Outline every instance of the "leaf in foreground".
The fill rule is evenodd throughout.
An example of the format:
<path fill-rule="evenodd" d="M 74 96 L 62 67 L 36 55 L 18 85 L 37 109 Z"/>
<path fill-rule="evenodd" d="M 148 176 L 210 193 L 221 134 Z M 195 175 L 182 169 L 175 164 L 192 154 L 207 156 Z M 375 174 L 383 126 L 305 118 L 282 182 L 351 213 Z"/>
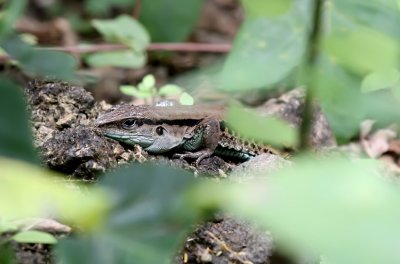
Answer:
<path fill-rule="evenodd" d="M 75 76 L 75 71 L 77 68 L 77 62 L 73 56 L 62 52 L 57 51 L 36 49 L 32 46 L 25 43 L 17 36 L 10 36 L 3 40 L 1 43 L 2 48 L 14 59 L 18 62 L 24 72 L 34 76 L 39 76 L 67 80 L 74 80 Z"/>
<path fill-rule="evenodd" d="M 35 243 L 50 244 L 54 244 L 57 242 L 56 238 L 52 235 L 51 234 L 35 230 L 30 230 L 26 231 L 18 232 L 18 233 L 12 237 L 12 239 L 20 243 Z"/>
<path fill-rule="evenodd" d="M 140 15 L 140 20 L 149 32 L 154 42 L 185 42 L 195 26 L 204 2 L 203 0 L 152 0 L 150 1 L 142 1 L 142 5 Z"/>
<path fill-rule="evenodd" d="M 38 161 L 36 153 L 33 146 L 33 138 L 28 123 L 28 114 L 26 110 L 26 104 L 23 98 L 23 94 L 19 86 L 4 77 L 0 77 L 0 151 L 0 155 L 12 158 L 15 158 L 34 163 Z"/>
<path fill-rule="evenodd" d="M 247 90 L 266 87 L 278 82 L 289 75 L 294 68 L 300 63 L 306 47 L 306 39 L 309 15 L 308 4 L 307 0 L 295 1 L 292 11 L 285 15 L 274 19 L 259 16 L 246 18 L 235 40 L 233 48 L 226 61 L 220 77 L 221 85 L 221 89 L 229 91 L 240 90 Z M 259 10 L 259 12 L 263 11 L 268 13 L 268 10 Z"/>
<path fill-rule="evenodd" d="M 282 0 L 278 1 L 272 0 L 265 0 L 261 1 L 257 0 L 242 0 L 243 5 L 247 15 L 250 16 L 257 16 L 272 17 L 281 15 L 285 13 L 289 10 L 293 3 L 293 0 Z"/>
<path fill-rule="evenodd" d="M 255 182 L 245 186 L 241 185 L 231 189 L 228 201 L 223 204 L 228 209 L 257 220 L 269 228 L 285 248 L 293 252 L 301 253 L 310 252 L 317 256 L 322 255 L 331 263 L 377 263 L 400 263 L 400 254 L 397 247 L 400 243 L 400 230 L 398 226 L 398 220 L 400 216 L 400 196 L 398 179 L 389 179 L 379 175 L 379 170 L 376 162 L 369 160 L 348 161 L 330 156 L 325 158 L 304 158 L 296 161 L 295 165 L 268 176 L 268 180 Z"/>
<path fill-rule="evenodd" d="M 105 39 L 107 41 L 124 44 L 130 46 L 134 50 L 139 52 L 143 52 L 150 43 L 150 38 L 146 30 L 138 21 L 131 17 L 126 15 L 121 15 L 115 19 L 101 20 L 97 19 L 93 20 L 92 24 L 102 35 Z"/>
<path fill-rule="evenodd" d="M 131 50 L 127 50 L 123 51 L 118 51 L 100 52 L 87 55 L 85 59 L 88 64 L 93 67 L 105 67 L 112 66 L 126 68 L 130 68 L 134 69 L 142 67 L 146 62 L 146 54 L 142 52 L 138 52 Z"/>
<path fill-rule="evenodd" d="M 108 199 L 104 192 L 98 189 L 93 189 L 89 193 L 85 194 L 78 190 L 74 190 L 60 182 L 60 177 L 52 172 L 21 162 L 13 160 L 0 158 L 0 210 L 2 217 L 10 219 L 36 217 L 57 217 L 65 221 L 79 225 L 82 229 L 92 229 L 98 226 L 102 219 L 109 205 Z"/>
<path fill-rule="evenodd" d="M 254 112 L 244 108 L 237 104 L 231 104 L 228 111 L 226 119 L 227 124 L 236 132 L 246 138 L 250 138 L 263 143 L 271 144 L 275 146 L 295 146 L 297 143 L 297 131 L 285 121 L 274 117 L 264 117 Z"/>
<path fill-rule="evenodd" d="M 144 165 L 133 164 L 104 175 L 101 185 L 106 188 L 113 194 L 112 199 L 115 203 L 103 229 L 91 235 L 59 242 L 57 252 L 58 257 L 64 264 L 75 263 L 117 263 L 121 264 L 126 263 L 168 263 L 176 252 L 178 244 L 183 241 L 183 236 L 194 221 L 195 217 L 194 211 L 185 200 L 185 194 L 193 184 L 193 176 L 185 172 L 167 167 L 148 164 Z"/>

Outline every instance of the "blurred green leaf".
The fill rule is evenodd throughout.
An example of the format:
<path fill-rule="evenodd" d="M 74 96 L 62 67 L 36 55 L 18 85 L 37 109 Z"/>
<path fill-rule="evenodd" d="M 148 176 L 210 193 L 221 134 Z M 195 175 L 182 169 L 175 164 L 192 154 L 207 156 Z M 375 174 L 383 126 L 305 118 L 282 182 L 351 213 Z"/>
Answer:
<path fill-rule="evenodd" d="M 263 16 L 261 17 L 272 17 L 281 15 L 285 13 L 289 10 L 292 5 L 293 1 L 291 0 L 278 0 L 280 1 L 272 0 L 265 0 L 261 1 L 257 0 L 242 0 L 242 3 L 246 12 L 247 17 L 248 16 L 255 17 Z"/>
<path fill-rule="evenodd" d="M 360 74 L 369 73 L 373 71 L 381 71 L 396 68 L 398 64 L 399 48 L 397 41 L 389 36 L 374 30 L 360 27 L 354 30 L 343 33 L 336 33 L 326 37 L 323 41 L 322 46 L 325 52 L 327 52 L 337 62 L 345 66 L 350 70 Z"/>
<path fill-rule="evenodd" d="M 28 115 L 26 109 L 26 103 L 23 96 L 22 89 L 5 77 L 0 76 L 0 151 L 0 155 L 12 158 L 20 159 L 26 161 L 34 163 L 39 162 L 33 145 L 33 140 L 30 128 L 28 122 Z"/>
<path fill-rule="evenodd" d="M 14 222 L 3 218 L 5 217 L 2 217 L 0 220 L 0 234 L 7 231 L 16 231 L 18 229 L 18 225 Z"/>
<path fill-rule="evenodd" d="M 6 1 L 4 8 L 2 11 L 2 15 L 0 19 L 0 42 L 1 42 L 3 38 L 9 34 L 13 29 L 17 20 L 22 14 L 26 8 L 27 2 L 26 0 L 15 0 L 11 1 Z"/>
<path fill-rule="evenodd" d="M 225 187 L 223 191 L 228 193 L 228 197 L 223 198 L 229 201 L 222 204 L 228 210 L 237 212 L 259 222 L 270 229 L 281 246 L 292 252 L 302 253 L 311 252 L 317 256 L 323 255 L 329 263 L 368 263 L 372 264 L 389 263 L 398 263 L 400 259 L 400 254 L 396 246 L 400 243 L 400 231 L 397 220 L 400 216 L 400 196 L 398 179 L 390 179 L 380 176 L 378 162 L 370 160 L 357 160 L 350 161 L 327 155 L 325 158 L 305 157 L 298 160 L 292 165 L 255 182 L 230 188 Z"/>
<path fill-rule="evenodd" d="M 340 17 L 340 19 L 349 20 L 356 24 L 366 26 L 396 38 L 400 38 L 400 26 L 399 28 L 400 20 L 399 11 L 397 7 L 396 0 L 371 0 L 367 1 L 363 0 L 335 0 L 329 2 L 329 8 L 332 12 L 334 16 Z M 332 24 L 332 26 L 337 26 L 337 24 Z"/>
<path fill-rule="evenodd" d="M 150 91 L 154 89 L 155 88 L 155 84 L 156 82 L 154 76 L 150 74 L 147 74 L 142 80 L 139 86 L 139 90 L 144 91 Z"/>
<path fill-rule="evenodd" d="M 5 246 L 1 246 L 0 249 L 0 263 L 5 264 L 15 264 L 17 263 L 15 259 L 15 254 L 12 249 L 11 246 L 7 245 Z"/>
<path fill-rule="evenodd" d="M 51 215 L 79 225 L 82 229 L 95 229 L 100 223 L 110 203 L 105 193 L 99 189 L 92 189 L 90 193 L 85 194 L 55 181 L 59 175 L 28 164 L 9 159 L 0 159 L 0 210 L 2 217 L 11 218 L 19 218 L 47 216 Z"/>
<path fill-rule="evenodd" d="M 43 232 L 34 230 L 29 230 L 27 231 L 22 231 L 13 236 L 12 239 L 20 243 L 34 243 L 49 244 L 53 244 L 57 243 L 57 242 L 56 238 L 52 235 L 48 233 Z"/>
<path fill-rule="evenodd" d="M 120 8 L 124 8 L 129 10 L 134 7 L 135 0 L 86 0 L 84 1 L 85 5 L 85 9 L 90 13 L 96 15 L 104 15 L 112 12 L 113 8 L 117 7 Z"/>
<path fill-rule="evenodd" d="M 150 1 L 142 1 L 142 4 L 140 16 L 140 20 L 149 32 L 154 42 L 176 42 L 185 41 L 197 22 L 204 0 L 187 0 L 183 1 L 179 0 L 152 0 Z"/>
<path fill-rule="evenodd" d="M 120 88 L 121 92 L 127 95 L 132 96 L 136 96 L 136 97 L 140 94 L 141 94 L 138 89 L 134 86 L 128 85 L 124 85 L 120 86 Z"/>
<path fill-rule="evenodd" d="M 130 46 L 134 50 L 140 52 L 145 51 L 150 42 L 150 38 L 145 28 L 137 21 L 133 18 L 129 16 L 125 15 L 121 15 L 115 19 L 107 20 L 100 20 L 96 19 L 92 21 L 93 26 L 101 33 L 105 40 L 116 43 L 124 44 Z"/>
<path fill-rule="evenodd" d="M 142 67 L 146 62 L 146 54 L 138 52 L 127 50 L 125 51 L 114 51 L 94 53 L 86 56 L 86 60 L 89 65 L 93 67 L 103 67 L 112 66 L 126 68 L 132 68 L 134 69 Z"/>
<path fill-rule="evenodd" d="M 185 92 L 183 92 L 179 99 L 180 104 L 183 105 L 192 105 L 194 104 L 194 100 L 192 96 Z"/>
<path fill-rule="evenodd" d="M 231 104 L 228 111 L 226 119 L 228 126 L 245 138 L 250 138 L 265 143 L 271 144 L 275 146 L 293 146 L 297 145 L 298 138 L 297 137 L 297 130 L 284 121 L 271 117 L 263 117 L 254 112 L 245 109 L 237 104 Z"/>
<path fill-rule="evenodd" d="M 378 72 L 374 72 L 366 76 L 363 80 L 361 86 L 361 91 L 364 92 L 369 92 L 387 88 L 392 88 L 396 86 L 396 84 L 399 84 L 400 76 L 400 72 L 396 69 L 392 69 L 390 70 Z"/>
<path fill-rule="evenodd" d="M 226 61 L 220 77 L 222 83 L 220 88 L 226 90 L 246 90 L 264 87 L 276 83 L 286 77 L 300 62 L 305 51 L 307 31 L 310 11 L 308 0 L 301 0 L 295 2 L 294 6 L 290 12 L 284 16 L 274 19 L 248 17 L 242 25 L 237 37 L 236 37 L 233 48 Z"/>
<path fill-rule="evenodd" d="M 318 99 L 329 121 L 331 127 L 335 133 L 339 140 L 347 140 L 354 136 L 358 133 L 360 123 L 366 119 L 372 119 L 377 120 L 380 125 L 386 125 L 400 119 L 400 113 L 396 107 L 399 103 L 390 90 L 377 91 L 366 93 L 361 93 L 361 78 L 358 76 L 347 71 L 341 66 L 322 56 L 317 68 L 317 81 L 316 83 L 318 95 Z"/>
<path fill-rule="evenodd" d="M 66 264 L 73 263 L 96 263 L 100 264 L 113 263 L 140 263 L 144 264 L 163 263 L 169 263 L 176 252 L 178 246 L 189 227 L 193 224 L 195 217 L 194 210 L 186 200 L 185 193 L 192 187 L 194 180 L 192 175 L 183 171 L 163 166 L 131 164 L 104 175 L 101 185 L 111 190 L 113 195 L 112 199 L 115 205 L 106 222 L 105 228 L 92 236 L 59 242 L 57 248 L 57 254 L 62 262 Z"/>
<path fill-rule="evenodd" d="M 163 86 L 159 89 L 158 93 L 160 96 L 164 96 L 175 95 L 182 93 L 182 88 L 177 85 L 173 84 L 168 84 Z"/>
<path fill-rule="evenodd" d="M 330 125 L 339 140 L 343 139 L 347 140 L 358 133 L 359 124 L 366 117 L 365 112 L 365 107 L 362 95 L 360 91 L 360 86 L 361 82 L 360 78 L 347 72 L 341 67 L 325 57 L 322 57 L 317 69 L 317 85 L 318 99 L 328 119 Z"/>
<path fill-rule="evenodd" d="M 75 70 L 77 67 L 77 63 L 73 56 L 65 53 L 56 51 L 35 49 L 22 41 L 18 36 L 11 36 L 2 40 L 1 46 L 13 59 L 17 60 L 24 72 L 36 76 L 40 76 L 60 79 L 69 80 L 73 80 L 75 77 Z"/>
<path fill-rule="evenodd" d="M 38 40 L 36 36 L 28 33 L 21 33 L 23 34 L 19 34 L 19 36 L 24 43 L 31 45 L 36 45 Z"/>

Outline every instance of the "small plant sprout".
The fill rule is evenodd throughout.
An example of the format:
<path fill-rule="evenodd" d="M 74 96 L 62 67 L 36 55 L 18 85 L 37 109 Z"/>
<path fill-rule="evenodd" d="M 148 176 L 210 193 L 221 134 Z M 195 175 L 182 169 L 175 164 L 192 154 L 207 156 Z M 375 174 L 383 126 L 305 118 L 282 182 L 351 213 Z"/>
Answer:
<path fill-rule="evenodd" d="M 120 86 L 121 92 L 127 95 L 136 97 L 142 99 L 144 99 L 147 104 L 149 100 L 154 103 L 158 99 L 171 97 L 179 95 L 179 103 L 182 105 L 193 105 L 194 101 L 193 97 L 187 93 L 183 91 L 183 89 L 177 85 L 173 84 L 167 84 L 157 89 L 155 85 L 156 81 L 153 75 L 147 74 L 137 86 L 128 85 L 124 85 Z"/>

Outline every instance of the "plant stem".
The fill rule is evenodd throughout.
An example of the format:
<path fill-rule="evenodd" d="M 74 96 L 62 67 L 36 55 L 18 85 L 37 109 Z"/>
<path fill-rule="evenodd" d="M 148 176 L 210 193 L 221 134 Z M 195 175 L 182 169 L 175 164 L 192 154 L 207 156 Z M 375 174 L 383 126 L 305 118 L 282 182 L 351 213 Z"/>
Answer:
<path fill-rule="evenodd" d="M 313 10 L 313 14 L 312 27 L 308 40 L 306 55 L 306 59 L 302 70 L 304 71 L 306 78 L 306 92 L 305 99 L 302 122 L 300 129 L 300 150 L 305 150 L 309 149 L 310 145 L 309 138 L 311 133 L 313 118 L 313 105 L 315 94 L 316 89 L 315 84 L 315 65 L 318 57 L 322 25 L 323 12 L 322 7 L 325 0 L 314 0 Z"/>

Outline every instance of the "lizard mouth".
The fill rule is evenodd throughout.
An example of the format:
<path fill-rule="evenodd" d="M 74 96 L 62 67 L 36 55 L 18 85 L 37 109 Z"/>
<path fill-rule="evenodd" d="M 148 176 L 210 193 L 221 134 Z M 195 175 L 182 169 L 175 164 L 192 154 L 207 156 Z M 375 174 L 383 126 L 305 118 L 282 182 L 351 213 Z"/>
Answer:
<path fill-rule="evenodd" d="M 103 135 L 105 136 L 130 145 L 139 145 L 144 148 L 146 148 L 152 145 L 154 141 L 154 138 L 148 136 L 135 134 L 127 133 L 117 133 L 114 131 L 102 131 Z"/>

